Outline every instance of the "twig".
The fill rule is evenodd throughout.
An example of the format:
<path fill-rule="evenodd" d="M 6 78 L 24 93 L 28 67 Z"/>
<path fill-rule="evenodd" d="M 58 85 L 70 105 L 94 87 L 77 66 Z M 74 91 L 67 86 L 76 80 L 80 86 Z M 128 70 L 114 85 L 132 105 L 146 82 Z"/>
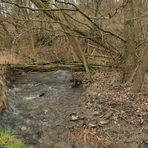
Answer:
<path fill-rule="evenodd" d="M 134 95 L 148 95 L 148 92 L 141 92 L 137 93 L 129 93 L 127 94 Z"/>
<path fill-rule="evenodd" d="M 76 11 L 78 10 L 65 8 L 56 9 L 52 9 L 38 8 L 33 8 L 26 6 L 20 5 L 16 3 L 8 1 L 2 0 L 3 3 L 6 3 L 17 6 L 19 8 L 30 9 L 28 10 L 35 11 L 54 11 L 52 12 L 61 11 Z"/>

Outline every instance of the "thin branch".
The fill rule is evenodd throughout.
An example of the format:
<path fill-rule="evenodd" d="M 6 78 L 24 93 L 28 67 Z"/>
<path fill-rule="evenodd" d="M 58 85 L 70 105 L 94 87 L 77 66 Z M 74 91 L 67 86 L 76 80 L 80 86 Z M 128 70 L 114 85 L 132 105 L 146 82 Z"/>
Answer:
<path fill-rule="evenodd" d="M 82 25 L 83 25 L 89 28 L 90 29 L 92 29 L 88 24 L 81 22 L 78 20 L 74 18 L 70 15 L 66 13 L 63 13 L 71 19 Z"/>
<path fill-rule="evenodd" d="M 103 29 L 99 26 L 86 14 L 80 10 L 77 6 L 72 3 L 68 2 L 64 2 L 57 0 L 56 1 L 56 2 L 64 4 L 73 6 L 78 12 L 93 24 L 96 28 L 105 33 L 107 33 L 119 39 L 124 42 L 126 42 L 123 38 L 109 31 Z"/>
<path fill-rule="evenodd" d="M 112 14 L 109 13 L 109 18 L 111 18 L 115 16 L 118 12 L 120 10 L 124 8 L 128 3 L 128 1 L 124 3 L 123 1 L 122 5 L 115 9 L 114 13 Z"/>
<path fill-rule="evenodd" d="M 5 3 L 17 6 L 18 8 L 22 8 L 31 10 L 32 11 L 52 11 L 50 12 L 54 11 L 52 12 L 61 11 L 77 11 L 74 9 L 63 8 L 57 9 L 52 9 L 38 8 L 33 8 L 26 6 L 20 5 L 16 3 L 8 1 L 2 0 L 3 3 Z"/>

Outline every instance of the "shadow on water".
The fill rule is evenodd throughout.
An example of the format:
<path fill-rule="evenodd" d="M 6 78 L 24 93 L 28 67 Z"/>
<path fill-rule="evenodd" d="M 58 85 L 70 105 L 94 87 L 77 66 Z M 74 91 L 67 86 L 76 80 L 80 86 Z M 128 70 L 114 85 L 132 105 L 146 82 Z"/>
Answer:
<path fill-rule="evenodd" d="M 33 145 L 33 147 L 54 147 L 53 144 L 58 142 L 59 140 L 63 141 L 63 139 L 69 139 L 65 137 L 68 132 L 69 115 L 77 110 L 81 110 L 81 96 L 84 91 L 82 87 L 76 88 L 72 88 L 70 80 L 72 79 L 71 73 L 67 71 L 58 70 L 58 71 L 42 73 L 36 72 L 28 73 L 18 77 L 9 89 L 8 92 L 9 107 L 3 114 L 0 118 L 0 128 L 7 129 L 14 131 L 17 136 L 23 139 L 29 145 Z"/>

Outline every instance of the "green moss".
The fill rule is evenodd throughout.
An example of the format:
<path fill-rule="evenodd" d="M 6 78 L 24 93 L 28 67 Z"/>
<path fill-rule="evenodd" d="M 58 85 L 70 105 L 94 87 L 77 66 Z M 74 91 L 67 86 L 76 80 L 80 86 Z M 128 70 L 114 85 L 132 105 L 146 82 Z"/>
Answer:
<path fill-rule="evenodd" d="M 20 140 L 14 137 L 12 133 L 9 131 L 4 130 L 0 130 L 0 148 L 26 148 L 25 144 Z"/>
<path fill-rule="evenodd" d="M 120 119 L 124 118 L 123 117 L 123 111 L 119 112 L 121 111 L 118 111 L 113 113 L 113 117 L 115 120 Z"/>

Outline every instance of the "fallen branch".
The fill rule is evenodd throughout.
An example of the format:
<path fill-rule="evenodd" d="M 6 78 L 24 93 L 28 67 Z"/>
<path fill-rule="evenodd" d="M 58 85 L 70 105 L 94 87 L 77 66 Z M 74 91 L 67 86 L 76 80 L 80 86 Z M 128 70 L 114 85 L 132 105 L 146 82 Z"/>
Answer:
<path fill-rule="evenodd" d="M 128 93 L 131 95 L 148 95 L 148 92 L 140 92 L 138 93 Z"/>

